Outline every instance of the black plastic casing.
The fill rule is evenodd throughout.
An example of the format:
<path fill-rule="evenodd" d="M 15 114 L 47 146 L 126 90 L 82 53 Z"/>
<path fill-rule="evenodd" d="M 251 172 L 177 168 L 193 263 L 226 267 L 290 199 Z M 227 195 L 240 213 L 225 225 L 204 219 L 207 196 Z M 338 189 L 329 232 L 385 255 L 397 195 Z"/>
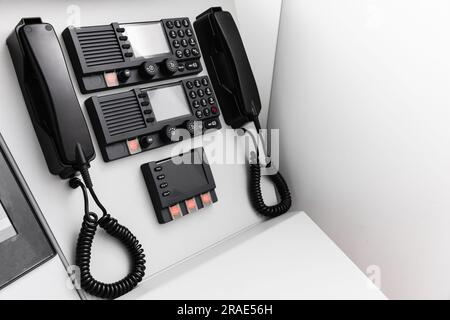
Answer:
<path fill-rule="evenodd" d="M 155 211 L 159 224 L 167 223 L 173 220 L 168 208 L 179 203 L 183 214 L 187 215 L 188 211 L 183 201 L 194 198 L 197 204 L 198 210 L 204 207 L 201 200 L 200 195 L 209 192 L 213 202 L 218 202 L 217 195 L 215 191 L 216 186 L 214 180 L 211 169 L 207 161 L 203 148 L 198 148 L 175 158 L 169 158 L 154 162 L 143 164 L 141 168 Z M 195 162 L 178 164 L 180 158 L 197 160 L 202 160 L 201 163 Z M 170 196 L 163 196 L 163 192 L 170 192 Z M 160 188 L 162 183 L 166 183 L 168 187 Z M 203 183 L 195 183 L 194 180 L 206 181 Z M 192 181 L 194 186 L 189 185 L 189 181 Z M 180 186 L 182 181 L 187 182 Z M 160 179 L 161 175 L 165 179 Z"/>
<path fill-rule="evenodd" d="M 206 66 L 218 98 L 224 118 L 225 122 L 233 128 L 240 128 L 245 124 L 252 121 L 259 115 L 261 108 L 261 102 L 255 79 L 240 35 L 232 16 L 229 12 L 224 11 L 219 7 L 209 9 L 197 17 L 194 26 L 199 41 Z"/>
<path fill-rule="evenodd" d="M 203 70 L 200 61 L 201 56 L 196 37 L 188 17 L 181 18 L 165 19 L 158 21 L 149 21 L 147 23 L 157 22 L 161 23 L 170 48 L 170 52 L 149 57 L 134 57 L 133 44 L 126 40 L 122 40 L 124 35 L 119 25 L 126 25 L 115 22 L 107 25 L 80 27 L 68 27 L 62 33 L 65 44 L 74 69 L 81 93 L 89 93 L 145 83 L 165 80 L 197 74 Z M 112 72 L 117 74 L 125 70 L 129 70 L 129 78 L 121 80 L 114 86 L 108 86 L 104 78 L 105 72 Z M 155 75 L 150 77 L 143 72 L 143 65 L 147 62 L 154 63 L 157 67 Z M 167 73 L 164 69 L 164 63 L 168 60 L 174 60 L 178 65 L 178 69 L 173 73 Z M 186 49 L 199 51 L 197 56 L 186 56 L 178 57 L 175 52 L 180 49 L 183 53 Z M 181 46 L 177 48 L 173 44 L 175 40 L 180 42 L 184 39 L 194 39 L 196 45 Z M 188 21 L 188 26 L 175 27 L 169 28 L 166 23 L 175 21 Z M 186 31 L 192 29 L 192 36 L 185 35 L 182 37 L 178 35 L 174 38 L 170 37 L 170 32 Z M 147 22 L 137 22 L 142 24 Z"/>
<path fill-rule="evenodd" d="M 8 38 L 7 43 L 26 105 L 50 172 L 64 179 L 69 178 L 77 172 L 74 168 L 77 164 L 76 148 L 77 144 L 81 145 L 86 159 L 91 162 L 95 157 L 95 152 L 86 122 L 82 112 L 72 84 L 58 38 L 53 28 L 50 24 L 42 22 L 41 18 L 23 18 Z"/>
<path fill-rule="evenodd" d="M 153 142 L 149 145 L 140 144 L 140 152 L 151 150 L 177 142 L 169 139 L 165 136 L 164 129 L 169 126 L 178 129 L 186 129 L 185 124 L 190 121 L 194 121 L 202 125 L 202 130 L 199 130 L 198 135 L 204 134 L 208 131 L 221 129 L 220 110 L 217 103 L 212 104 L 208 102 L 207 106 L 202 106 L 199 102 L 204 98 L 206 102 L 210 98 L 217 102 L 216 96 L 207 76 L 186 79 L 173 83 L 145 88 L 138 88 L 120 93 L 90 97 L 85 103 L 104 161 L 108 162 L 133 155 L 128 149 L 127 141 L 135 139 L 139 141 L 147 137 Z M 186 97 L 187 109 L 191 109 L 191 113 L 174 118 L 158 121 L 155 117 L 152 107 L 152 102 L 146 92 L 170 86 L 182 86 Z M 208 87 L 212 94 L 201 97 L 192 98 L 189 94 L 201 90 L 205 92 Z M 188 85 L 196 82 L 202 85 L 190 89 Z M 194 107 L 194 102 L 198 103 L 199 107 Z M 205 116 L 205 111 L 209 111 L 209 115 Z M 197 112 L 201 113 L 201 117 L 197 116 Z M 211 112 L 214 107 L 215 113 Z M 204 80 L 208 85 L 203 84 Z"/>

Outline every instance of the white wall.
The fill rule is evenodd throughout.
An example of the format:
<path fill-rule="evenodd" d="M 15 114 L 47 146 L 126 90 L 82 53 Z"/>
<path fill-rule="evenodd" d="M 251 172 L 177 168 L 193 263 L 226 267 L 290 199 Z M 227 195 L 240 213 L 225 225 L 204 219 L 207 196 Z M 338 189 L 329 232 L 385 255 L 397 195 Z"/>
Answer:
<path fill-rule="evenodd" d="M 263 127 L 266 127 L 271 93 L 274 61 L 277 46 L 276 46 L 279 28 L 281 8 L 282 0 L 235 0 L 235 4 L 237 16 L 236 19 L 257 84 L 261 100 L 262 108 L 259 119 Z"/>
<path fill-rule="evenodd" d="M 271 127 L 282 127 L 282 167 L 293 189 L 296 209 L 305 210 L 336 242 L 363 271 L 374 264 L 381 268 L 381 289 L 391 298 L 450 298 L 450 159 L 450 2 L 443 0 L 340 0 L 284 0 L 270 115 Z"/>

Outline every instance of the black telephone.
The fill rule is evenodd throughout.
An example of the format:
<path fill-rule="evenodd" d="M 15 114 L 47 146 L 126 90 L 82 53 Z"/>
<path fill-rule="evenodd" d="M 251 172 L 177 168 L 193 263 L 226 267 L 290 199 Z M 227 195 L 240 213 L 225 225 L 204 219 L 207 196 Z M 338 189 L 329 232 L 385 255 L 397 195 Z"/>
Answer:
<path fill-rule="evenodd" d="M 65 179 L 71 177 L 77 171 L 74 167 L 78 166 L 77 145 L 81 148 L 87 161 L 92 161 L 96 156 L 89 132 L 72 84 L 56 33 L 50 24 L 42 23 L 41 18 L 29 18 L 21 20 L 7 40 L 7 42 L 26 104 L 51 174 L 59 175 Z"/>
<path fill-rule="evenodd" d="M 76 250 L 76 264 L 80 267 L 82 288 L 89 293 L 99 297 L 113 299 L 131 291 L 145 276 L 145 256 L 141 245 L 133 234 L 109 215 L 94 191 L 89 171 L 91 161 L 96 157 L 88 128 L 72 84 L 58 38 L 52 26 L 38 18 L 26 18 L 21 20 L 7 40 L 7 42 L 29 113 L 47 163 L 50 172 L 64 179 L 70 179 L 69 184 L 73 189 L 80 188 L 83 193 L 85 212 Z M 231 15 L 220 8 L 212 8 L 198 16 L 194 25 L 210 77 L 226 123 L 235 129 L 242 127 L 245 123 L 253 122 L 261 139 L 261 128 L 258 118 L 261 108 L 261 104 L 257 87 L 238 29 Z M 128 275 L 120 281 L 110 284 L 105 284 L 94 279 L 90 272 L 91 247 L 98 225 L 124 244 L 133 260 L 132 269 Z M 279 172 L 270 176 L 280 196 L 280 203 L 268 207 L 264 202 L 260 186 L 261 168 L 257 150 L 254 164 L 250 163 L 250 193 L 252 203 L 256 211 L 265 216 L 271 218 L 287 212 L 291 205 L 291 196 L 287 184 Z M 213 117 L 216 127 L 220 127 L 218 119 L 219 111 L 207 77 L 182 82 L 191 96 L 190 106 L 196 110 L 196 118 Z M 116 103 L 117 98 L 122 99 L 125 93 L 101 98 L 107 101 L 106 109 L 112 105 L 126 108 L 113 115 L 114 129 L 129 129 L 122 121 L 124 113 L 140 101 L 140 105 L 126 119 L 134 122 L 141 112 L 147 115 L 152 113 L 145 94 L 136 90 L 131 93 L 132 100 L 126 100 L 125 106 Z M 216 201 L 212 177 L 209 184 L 191 197 L 209 191 L 209 200 L 202 199 L 204 204 Z M 89 194 L 103 214 L 100 218 L 89 209 Z M 166 20 L 167 28 L 183 28 L 183 23 L 177 20 L 173 23 Z M 203 107 L 196 99 L 197 94 L 204 99 Z M 165 174 L 157 173 L 157 181 L 165 179 Z M 167 183 L 161 182 L 159 188 L 167 188 Z M 156 166 L 155 173 L 164 169 L 160 166 Z M 190 27 L 189 21 L 185 20 L 184 27 Z M 164 191 L 161 196 L 169 196 L 170 192 Z M 108 52 L 106 57 L 95 57 L 102 61 L 108 57 Z M 79 171 L 83 180 L 75 177 Z M 145 144 L 151 144 L 151 140 L 145 139 Z M 167 137 L 171 136 L 171 131 L 166 131 Z M 148 116 L 146 120 L 152 121 L 153 117 Z M 205 94 L 209 96 L 209 102 L 205 99 Z M 139 147 L 135 140 L 133 147 Z M 253 135 L 250 131 L 244 129 L 248 134 Z M 108 108 L 108 117 L 112 111 Z M 195 41 L 191 46 L 198 45 Z"/>
<path fill-rule="evenodd" d="M 239 128 L 243 125 L 258 118 L 261 108 L 261 102 L 255 79 L 240 35 L 237 27 L 232 16 L 229 12 L 224 11 L 219 7 L 214 7 L 206 11 L 197 17 L 194 25 L 210 76 L 221 104 L 225 122 L 233 128 Z"/>
<path fill-rule="evenodd" d="M 226 123 L 235 129 L 240 128 L 246 123 L 253 122 L 260 137 L 261 126 L 258 118 L 261 108 L 261 103 L 256 83 L 240 34 L 232 16 L 229 12 L 224 11 L 219 7 L 213 7 L 198 16 L 194 25 L 207 68 L 216 93 Z M 261 168 L 258 155 L 256 155 L 256 162 L 250 164 L 250 193 L 253 206 L 260 214 L 269 217 L 274 217 L 286 213 L 291 206 L 292 201 L 288 186 L 280 173 L 269 176 L 278 191 L 280 198 L 280 203 L 268 207 L 264 202 L 261 189 Z"/>
<path fill-rule="evenodd" d="M 38 18 L 26 18 L 21 20 L 7 40 L 7 42 L 29 113 L 50 171 L 64 179 L 71 178 L 69 185 L 73 188 L 81 188 L 83 192 L 85 213 L 76 248 L 76 264 L 80 267 L 82 288 L 91 294 L 99 297 L 112 299 L 121 296 L 134 288 L 143 278 L 145 274 L 145 262 L 143 250 L 135 236 L 125 227 L 109 215 L 95 193 L 89 171 L 90 163 L 96 156 L 89 132 L 71 81 L 69 75 L 64 57 L 56 34 L 52 26 Z M 126 277 L 119 281 L 112 284 L 105 284 L 94 279 L 90 272 L 91 247 L 98 226 L 123 243 L 133 260 L 132 269 Z M 89 210 L 88 191 L 103 214 L 101 218 Z M 74 175 L 81 172 L 84 183 Z"/>

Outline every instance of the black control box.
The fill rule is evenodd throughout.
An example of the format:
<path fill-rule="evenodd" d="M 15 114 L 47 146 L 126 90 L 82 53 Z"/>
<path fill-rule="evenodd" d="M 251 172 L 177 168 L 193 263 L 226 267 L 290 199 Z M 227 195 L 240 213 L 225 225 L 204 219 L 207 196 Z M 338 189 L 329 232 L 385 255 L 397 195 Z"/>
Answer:
<path fill-rule="evenodd" d="M 85 103 L 90 118 L 102 153 L 103 159 L 107 162 L 157 148 L 195 136 L 204 134 L 207 130 L 220 129 L 222 124 L 219 119 L 220 111 L 209 78 L 205 76 L 192 78 L 169 84 L 147 88 L 138 88 L 122 93 L 91 97 Z"/>
<path fill-rule="evenodd" d="M 215 184 L 211 169 L 207 161 L 203 148 L 198 148 L 177 157 L 165 159 L 160 161 L 147 163 L 141 166 L 142 171 L 159 223 L 163 224 L 174 220 L 195 212 L 211 205 L 217 201 L 217 195 L 215 191 Z"/>
<path fill-rule="evenodd" d="M 82 93 L 86 93 L 173 78 L 196 74 L 202 71 L 200 60 L 201 55 L 195 34 L 188 18 L 175 18 L 156 21 L 133 23 L 112 23 L 108 25 L 81 27 L 69 27 L 64 30 L 63 37 Z"/>

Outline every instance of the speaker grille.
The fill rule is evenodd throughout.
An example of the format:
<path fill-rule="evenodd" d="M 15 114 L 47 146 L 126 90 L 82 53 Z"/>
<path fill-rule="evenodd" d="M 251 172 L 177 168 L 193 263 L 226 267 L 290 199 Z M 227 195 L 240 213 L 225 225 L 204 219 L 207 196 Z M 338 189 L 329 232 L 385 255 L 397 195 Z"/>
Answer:
<path fill-rule="evenodd" d="M 77 35 L 86 64 L 89 67 L 113 63 L 123 62 L 124 58 L 116 35 L 112 26 L 108 26 L 103 30 L 90 31 L 82 28 L 77 30 Z"/>
<path fill-rule="evenodd" d="M 117 135 L 125 133 L 144 128 L 147 127 L 139 103 L 134 93 L 123 97 L 110 100 L 99 101 L 101 107 L 108 131 L 111 136 Z"/>

